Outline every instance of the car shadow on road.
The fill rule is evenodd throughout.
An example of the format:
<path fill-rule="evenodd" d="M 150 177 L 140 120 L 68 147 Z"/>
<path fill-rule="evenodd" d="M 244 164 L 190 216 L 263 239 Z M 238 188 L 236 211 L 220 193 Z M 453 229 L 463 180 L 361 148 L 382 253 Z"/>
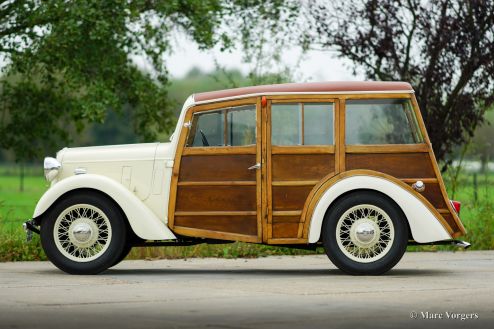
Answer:
<path fill-rule="evenodd" d="M 125 269 L 113 268 L 102 273 L 101 275 L 121 276 L 132 275 L 219 275 L 229 275 L 233 276 L 237 275 L 252 276 L 276 276 L 309 277 L 322 276 L 326 277 L 335 276 L 348 276 L 347 274 L 337 269 L 217 269 L 165 268 L 143 269 Z M 400 277 L 441 276 L 449 275 L 451 272 L 443 270 L 425 269 L 394 269 L 382 275 L 389 277 Z"/>

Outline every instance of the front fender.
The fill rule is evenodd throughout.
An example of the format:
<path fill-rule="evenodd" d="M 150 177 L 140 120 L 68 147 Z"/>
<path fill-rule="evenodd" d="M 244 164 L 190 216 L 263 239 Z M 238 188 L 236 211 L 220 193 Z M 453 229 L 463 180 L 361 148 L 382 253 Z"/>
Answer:
<path fill-rule="evenodd" d="M 79 189 L 94 189 L 106 194 L 116 202 L 121 208 L 125 214 L 134 233 L 139 237 L 146 240 L 161 240 L 176 239 L 175 236 L 164 223 L 160 221 L 156 215 L 133 194 L 121 184 L 114 180 L 104 176 L 92 174 L 85 174 L 72 176 L 62 180 L 48 189 L 38 202 L 34 212 L 33 219 L 42 216 L 49 208 L 53 204 L 66 193 Z"/>
<path fill-rule="evenodd" d="M 452 237 L 438 219 L 440 215 L 435 213 L 426 205 L 426 201 L 420 199 L 399 182 L 395 182 L 386 178 L 386 175 L 375 176 L 371 173 L 367 174 L 359 174 L 339 179 L 328 187 L 319 199 L 311 216 L 308 240 L 310 244 L 319 241 L 320 237 L 322 224 L 327 210 L 333 202 L 340 196 L 348 192 L 365 189 L 378 191 L 388 196 L 400 207 L 407 218 L 413 239 L 417 242 L 424 243 L 452 239 Z"/>

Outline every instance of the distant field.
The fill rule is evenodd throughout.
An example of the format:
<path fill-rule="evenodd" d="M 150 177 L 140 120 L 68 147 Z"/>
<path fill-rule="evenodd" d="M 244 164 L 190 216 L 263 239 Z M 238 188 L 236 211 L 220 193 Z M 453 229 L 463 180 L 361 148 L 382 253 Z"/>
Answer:
<path fill-rule="evenodd" d="M 2 229 L 7 229 L 20 223 L 24 220 L 29 219 L 32 215 L 37 202 L 47 188 L 47 183 L 43 176 L 29 176 L 25 177 L 25 185 L 24 192 L 19 192 L 19 178 L 14 176 L 0 176 L 0 217 L 2 221 Z"/>
<path fill-rule="evenodd" d="M 19 192 L 19 179 L 16 168 L 0 167 L 0 261 L 19 260 L 38 260 L 46 258 L 39 244 L 39 239 L 36 235 L 32 243 L 26 244 L 24 240 L 25 235 L 21 227 L 21 223 L 32 216 L 36 203 L 48 186 L 41 172 L 36 169 L 29 169 L 25 178 L 25 192 Z M 494 249 L 494 174 L 485 175 L 477 174 L 477 202 L 473 201 L 475 193 L 472 173 L 466 173 L 460 176 L 458 187 L 454 199 L 462 202 L 461 218 L 469 233 L 462 238 L 472 243 L 472 249 Z M 200 245 L 188 247 L 148 248 L 135 248 L 128 258 L 177 258 L 200 257 L 254 257 L 283 254 L 307 254 L 309 251 L 241 243 L 221 245 Z M 425 247 L 410 247 L 409 250 L 455 250 L 455 247 L 446 247 L 429 246 Z M 319 248 L 318 253 L 324 252 Z M 445 175 L 447 186 L 448 181 Z"/>

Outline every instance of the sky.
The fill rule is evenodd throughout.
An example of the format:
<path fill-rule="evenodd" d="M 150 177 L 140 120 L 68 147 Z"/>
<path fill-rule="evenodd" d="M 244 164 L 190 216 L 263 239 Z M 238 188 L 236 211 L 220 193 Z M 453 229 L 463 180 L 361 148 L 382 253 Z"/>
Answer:
<path fill-rule="evenodd" d="M 173 53 L 165 57 L 167 63 L 167 67 L 172 77 L 180 78 L 184 76 L 188 71 L 194 67 L 199 67 L 202 71 L 209 72 L 215 70 L 215 60 L 227 69 L 238 69 L 246 75 L 249 71 L 249 65 L 242 62 L 242 53 L 241 49 L 235 49 L 229 52 L 222 52 L 217 48 L 210 50 L 199 50 L 195 43 L 184 37 L 178 36 L 174 39 L 173 49 Z M 291 47 L 282 57 L 283 64 L 293 67 L 294 71 L 292 74 L 297 81 L 293 82 L 319 81 L 363 80 L 363 76 L 353 76 L 351 68 L 351 63 L 344 60 L 335 58 L 334 54 L 328 52 L 316 51 L 310 51 L 301 57 L 301 49 L 296 47 Z"/>
<path fill-rule="evenodd" d="M 238 69 L 244 74 L 248 74 L 250 70 L 250 66 L 242 61 L 242 49 L 239 47 L 226 52 L 221 52 L 218 46 L 210 50 L 200 50 L 194 42 L 182 34 L 177 32 L 172 39 L 172 46 L 173 52 L 164 56 L 170 75 L 175 78 L 180 78 L 186 75 L 192 68 L 196 67 L 205 72 L 209 72 L 215 70 L 215 61 L 228 69 Z M 289 49 L 281 56 L 283 64 L 293 68 L 292 75 L 296 81 L 292 82 L 359 80 L 363 80 L 364 76 L 360 74 L 354 75 L 352 73 L 350 61 L 336 58 L 333 53 L 313 50 L 309 51 L 302 55 L 301 48 L 293 46 Z M 141 56 L 136 56 L 132 59 L 138 66 L 145 70 L 149 70 L 151 68 Z M 2 55 L 0 58 L 0 68 L 4 67 L 8 62 Z"/>

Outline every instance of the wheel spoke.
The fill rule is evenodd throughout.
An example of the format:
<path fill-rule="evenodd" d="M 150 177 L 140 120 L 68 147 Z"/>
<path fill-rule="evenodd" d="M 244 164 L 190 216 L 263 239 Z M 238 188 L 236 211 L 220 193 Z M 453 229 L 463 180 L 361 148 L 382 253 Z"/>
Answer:
<path fill-rule="evenodd" d="M 87 204 L 81 204 L 72 206 L 64 210 L 58 217 L 55 223 L 54 232 L 55 243 L 60 252 L 69 259 L 80 262 L 85 262 L 93 260 L 102 255 L 108 247 L 111 240 L 112 231 L 109 219 L 103 211 L 95 206 Z"/>
<path fill-rule="evenodd" d="M 337 224 L 337 242 L 344 254 L 350 258 L 357 261 L 368 262 L 374 261 L 384 256 L 389 250 L 392 244 L 394 237 L 394 228 L 391 220 L 384 210 L 376 206 L 363 204 L 355 206 L 345 212 L 340 218 Z M 370 237 L 365 240 L 360 240 L 356 233 L 358 228 L 362 223 L 365 228 L 361 227 L 359 235 Z M 372 233 L 363 233 L 368 231 L 373 226 Z"/>

